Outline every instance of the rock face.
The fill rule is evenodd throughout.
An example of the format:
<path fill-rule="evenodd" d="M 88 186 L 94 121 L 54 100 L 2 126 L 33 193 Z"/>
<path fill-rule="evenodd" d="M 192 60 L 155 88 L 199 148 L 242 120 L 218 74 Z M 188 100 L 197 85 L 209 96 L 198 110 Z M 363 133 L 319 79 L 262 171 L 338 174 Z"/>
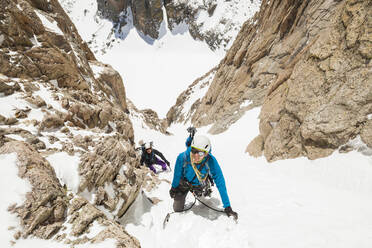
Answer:
<path fill-rule="evenodd" d="M 370 148 L 372 148 L 372 121 L 370 120 L 368 121 L 367 121 L 362 129 L 361 134 L 361 138 L 366 145 Z"/>
<path fill-rule="evenodd" d="M 132 10 L 134 22 L 135 27 L 143 32 L 143 34 L 148 35 L 155 39 L 159 38 L 159 32 L 160 26 L 164 18 L 162 8 L 162 0 L 136 0 L 132 2 Z"/>
<path fill-rule="evenodd" d="M 262 106 L 260 116 L 260 138 L 255 139 L 249 148 L 256 155 L 261 148 L 268 161 L 303 156 L 313 159 L 329 155 L 339 147 L 360 134 L 364 140 L 368 140 L 367 135 L 370 125 L 368 116 L 372 113 L 372 76 L 372 39 L 371 34 L 372 18 L 372 8 L 370 2 L 353 0 L 343 1 L 313 0 L 301 1 L 277 1 L 263 1 L 260 12 L 251 20 L 245 23 L 233 45 L 219 65 L 208 91 L 199 104 L 191 119 L 194 125 L 201 126 L 212 124 L 211 133 L 223 132 L 231 123 L 240 118 L 241 112 L 257 106 Z"/>
<path fill-rule="evenodd" d="M 128 110 L 126 100 L 126 95 L 123 81 L 119 73 L 113 69 L 110 65 L 104 64 L 98 61 L 90 61 L 89 63 L 92 68 L 97 69 L 97 71 L 95 74 L 96 77 L 101 84 L 100 85 L 103 91 L 108 95 L 114 94 L 115 98 L 117 102 L 121 107 L 123 111 L 127 112 Z"/>
<path fill-rule="evenodd" d="M 171 107 L 166 116 L 166 123 L 169 127 L 173 122 L 177 122 L 186 124 L 192 117 L 195 112 L 199 106 L 201 101 L 201 97 L 196 99 L 192 95 L 196 93 L 200 96 L 204 95 L 201 93 L 206 93 L 214 76 L 215 76 L 217 68 L 213 68 L 213 69 L 201 77 L 196 80 L 178 97 L 175 105 Z"/>
<path fill-rule="evenodd" d="M 97 0 L 98 6 L 98 11 L 101 16 L 108 19 L 113 21 L 115 25 L 120 27 L 124 26 L 129 23 L 128 19 L 133 18 L 133 23 L 137 30 L 138 30 L 143 34 L 155 39 L 159 38 L 159 34 L 160 26 L 164 18 L 162 10 L 163 4 L 161 0 L 118 0 L 120 1 L 112 0 Z"/>
<path fill-rule="evenodd" d="M 128 99 L 128 109 L 130 109 L 130 114 L 133 120 L 134 119 L 138 119 L 140 123 L 144 126 L 146 126 L 150 129 L 152 129 L 160 132 L 164 134 L 169 135 L 167 128 L 166 121 L 159 118 L 156 112 L 151 109 L 147 109 L 141 110 L 137 109 L 133 103 Z"/>
<path fill-rule="evenodd" d="M 120 16 L 121 12 L 125 11 L 130 6 L 131 2 L 130 0 L 97 0 L 97 4 L 98 10 L 99 15 L 107 19 L 111 19 L 114 23 L 118 23 L 123 20 L 120 20 Z M 127 22 L 124 22 L 123 25 L 127 24 Z"/>
<path fill-rule="evenodd" d="M 21 223 L 24 228 L 23 234 L 26 238 L 29 234 L 34 233 L 38 236 L 41 234 L 41 238 L 51 238 L 43 236 L 46 234 L 41 232 L 37 229 L 43 228 L 47 229 L 64 220 L 66 216 L 66 211 L 68 204 L 68 200 L 57 178 L 53 169 L 45 159 L 33 148 L 29 145 L 22 142 L 15 141 L 11 142 L 8 142 L 0 148 L 0 154 L 17 152 L 18 160 L 18 169 L 20 177 L 28 180 L 32 187 L 32 191 L 27 194 L 25 203 L 21 206 L 14 206 L 11 211 L 16 213 L 21 219 Z M 58 231 L 58 226 L 56 226 L 54 231 Z M 61 228 L 61 223 L 59 223 L 59 228 Z"/>
<path fill-rule="evenodd" d="M 16 240 L 21 237 L 26 238 L 31 235 L 44 239 L 48 239 L 55 237 L 56 240 L 63 241 L 67 244 L 82 244 L 89 241 L 93 243 L 100 242 L 108 238 L 113 238 L 117 240 L 117 247 L 140 247 L 139 242 L 128 234 L 120 225 L 107 218 L 104 213 L 83 198 L 77 197 L 70 201 L 71 197 L 66 195 L 66 191 L 61 185 L 52 166 L 33 148 L 29 145 L 25 143 L 16 141 L 6 143 L 6 144 L 0 147 L 0 154 L 16 152 L 18 159 L 17 165 L 20 177 L 29 181 L 32 187 L 32 191 L 27 193 L 25 202 L 19 206 L 14 205 L 9 207 L 9 211 L 17 215 L 21 220 L 22 230 L 15 233 Z M 79 236 L 89 230 L 92 224 L 102 226 L 102 231 L 93 238 L 79 238 Z M 72 226 L 70 233 L 65 232 L 67 225 L 66 219 Z M 111 235 L 114 229 L 117 236 Z"/>
<path fill-rule="evenodd" d="M 91 86 L 83 79 L 92 72 L 84 71 L 87 66 L 87 59 L 94 59 L 94 56 L 83 42 L 77 32 L 74 26 L 66 15 L 57 1 L 52 1 L 48 4 L 43 1 L 20 1 L 17 6 L 14 1 L 1 1 L 2 8 L 1 12 L 4 22 L 0 27 L 0 48 L 2 48 L 0 54 L 0 72 L 10 77 L 27 78 L 32 78 L 43 77 L 49 80 L 56 80 L 60 87 L 69 87 L 77 89 L 87 89 Z M 75 49 L 75 45 L 81 47 L 80 49 Z M 60 13 L 54 17 L 52 13 Z"/>
<path fill-rule="evenodd" d="M 238 13 L 248 19 L 252 13 L 258 10 L 260 2 L 259 0 L 252 0 L 246 3 L 242 3 L 242 1 L 236 0 L 216 1 L 218 0 L 198 1 L 176 0 L 111 0 L 97 0 L 98 6 L 98 11 L 101 17 L 108 19 L 114 22 L 115 29 L 120 32 L 120 28 L 133 23 L 134 27 L 143 34 L 153 39 L 160 38 L 162 30 L 162 22 L 167 19 L 169 30 L 175 33 L 185 32 L 185 25 L 193 38 L 204 41 L 213 49 L 221 47 L 226 47 L 235 36 L 242 23 L 241 18 L 234 18 Z M 213 25 L 207 24 L 208 22 L 213 23 Z"/>
<path fill-rule="evenodd" d="M 139 157 L 135 150 L 133 128 L 130 120 L 123 81 L 117 72 L 109 66 L 96 61 L 92 53 L 82 40 L 70 20 L 56 0 L 0 0 L 1 7 L 0 44 L 0 103 L 2 107 L 0 118 L 0 154 L 16 152 L 18 156 L 18 169 L 20 177 L 30 182 L 33 191 L 27 193 L 25 202 L 19 206 L 10 206 L 9 210 L 21 219 L 21 227 L 14 235 L 15 239 L 31 235 L 46 239 L 54 238 L 71 246 L 89 242 L 99 242 L 111 237 L 117 241 L 117 247 L 140 247 L 138 241 L 132 237 L 118 224 L 112 218 L 121 218 L 143 188 L 156 183 L 151 176 L 145 176 L 147 170 L 139 168 Z M 103 231 L 91 239 L 84 236 L 93 225 L 98 225 Z M 48 161 L 52 155 L 62 155 L 65 162 L 62 167 Z M 66 179 L 63 174 L 76 175 L 76 181 Z M 86 194 L 97 195 L 95 199 L 85 200 Z M 68 160 L 69 156 L 77 158 L 76 164 Z"/>

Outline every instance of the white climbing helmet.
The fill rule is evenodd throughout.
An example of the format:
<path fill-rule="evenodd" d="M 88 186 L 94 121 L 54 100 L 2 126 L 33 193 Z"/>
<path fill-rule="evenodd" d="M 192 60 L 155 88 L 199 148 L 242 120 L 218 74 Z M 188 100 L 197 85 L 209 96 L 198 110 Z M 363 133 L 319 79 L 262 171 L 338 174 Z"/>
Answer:
<path fill-rule="evenodd" d="M 145 144 L 145 148 L 146 150 L 152 148 L 152 146 L 151 142 L 146 142 Z"/>
<path fill-rule="evenodd" d="M 209 138 L 203 135 L 199 135 L 194 137 L 192 143 L 191 142 L 191 147 L 209 153 L 211 149 L 211 144 Z"/>

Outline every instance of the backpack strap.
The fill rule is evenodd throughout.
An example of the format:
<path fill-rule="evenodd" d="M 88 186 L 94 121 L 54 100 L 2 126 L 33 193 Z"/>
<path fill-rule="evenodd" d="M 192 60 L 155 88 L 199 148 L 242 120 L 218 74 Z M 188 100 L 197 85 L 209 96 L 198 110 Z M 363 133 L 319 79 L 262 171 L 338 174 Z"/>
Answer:
<path fill-rule="evenodd" d="M 208 153 L 207 159 L 203 162 L 199 168 L 200 169 L 197 169 L 200 173 L 204 167 L 205 166 L 207 166 L 207 173 L 206 178 L 207 176 L 210 180 L 211 179 L 210 176 L 210 169 L 208 163 L 209 158 L 210 158 L 209 154 Z M 184 161 L 182 174 L 183 176 L 184 179 L 185 177 L 185 168 L 187 165 L 188 164 L 187 161 L 186 153 L 184 153 L 183 157 Z M 196 177 L 197 179 L 196 173 L 194 177 L 191 181 L 191 182 L 195 180 Z"/>

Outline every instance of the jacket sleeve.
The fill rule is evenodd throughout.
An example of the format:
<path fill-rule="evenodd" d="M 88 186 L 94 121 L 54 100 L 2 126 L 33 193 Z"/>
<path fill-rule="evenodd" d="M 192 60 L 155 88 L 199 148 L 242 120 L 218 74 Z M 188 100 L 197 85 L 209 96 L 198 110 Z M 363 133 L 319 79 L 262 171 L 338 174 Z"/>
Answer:
<path fill-rule="evenodd" d="M 185 143 L 186 147 L 190 147 L 192 142 L 191 134 L 187 139 Z"/>
<path fill-rule="evenodd" d="M 158 155 L 162 160 L 166 162 L 167 160 L 162 153 L 155 149 L 153 149 L 154 154 Z"/>
<path fill-rule="evenodd" d="M 174 170 L 174 174 L 173 178 L 172 185 L 173 188 L 177 188 L 182 177 L 183 170 L 184 158 L 183 153 L 182 153 L 178 155 L 175 166 Z"/>
<path fill-rule="evenodd" d="M 229 197 L 228 196 L 225 181 L 222 171 L 217 161 L 213 155 L 209 155 L 212 157 L 210 159 L 211 163 L 209 163 L 210 169 L 210 171 L 212 175 L 212 177 L 218 189 L 223 205 L 224 208 L 229 207 L 230 205 Z"/>
<path fill-rule="evenodd" d="M 145 158 L 145 155 L 146 154 L 142 153 L 140 161 L 140 165 L 144 165 L 143 164 Z"/>

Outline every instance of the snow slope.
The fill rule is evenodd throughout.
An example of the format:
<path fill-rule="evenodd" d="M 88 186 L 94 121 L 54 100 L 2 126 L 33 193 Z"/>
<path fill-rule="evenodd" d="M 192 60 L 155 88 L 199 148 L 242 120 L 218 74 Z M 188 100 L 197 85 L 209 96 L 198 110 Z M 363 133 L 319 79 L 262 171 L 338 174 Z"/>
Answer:
<path fill-rule="evenodd" d="M 137 210 L 126 218 L 138 220 L 131 224 L 126 224 L 126 229 L 140 240 L 142 247 L 218 247 L 254 247 L 263 248 L 274 247 L 291 248 L 306 247 L 369 248 L 372 244 L 372 200 L 370 196 L 372 192 L 372 158 L 357 152 L 342 154 L 337 152 L 330 157 L 313 161 L 303 158 L 267 163 L 264 158 L 254 159 L 244 153 L 248 140 L 253 139 L 258 133 L 258 122 L 259 108 L 248 112 L 225 133 L 211 137 L 213 152 L 223 170 L 232 207 L 239 215 L 238 223 L 221 214 L 208 209 L 199 203 L 191 210 L 185 213 L 171 215 L 168 225 L 163 230 L 163 221 L 167 213 L 172 211 L 172 201 L 168 194 L 171 185 L 165 181 L 153 192 L 147 192 L 147 196 L 160 198 L 161 202 L 149 208 L 147 202 L 140 198 L 132 208 Z M 136 139 L 154 140 L 155 146 L 171 161 L 173 168 L 177 155 L 185 149 L 184 142 L 187 136 L 186 126 L 179 126 L 172 127 L 173 136 L 162 136 L 151 131 L 135 128 Z M 218 191 L 215 187 L 212 198 L 205 198 L 206 202 L 216 207 L 222 206 Z M 159 174 L 162 178 L 172 181 L 173 176 L 171 172 Z M 208 127 L 198 130 L 197 134 L 206 132 Z M 188 203 L 192 202 L 194 198 L 188 195 Z"/>

